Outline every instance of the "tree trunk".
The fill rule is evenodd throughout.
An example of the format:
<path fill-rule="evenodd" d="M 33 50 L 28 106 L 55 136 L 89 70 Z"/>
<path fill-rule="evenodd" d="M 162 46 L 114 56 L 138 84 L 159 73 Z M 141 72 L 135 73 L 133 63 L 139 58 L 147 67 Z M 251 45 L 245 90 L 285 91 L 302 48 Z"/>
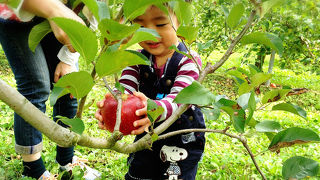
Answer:
<path fill-rule="evenodd" d="M 268 74 L 271 74 L 273 69 L 275 56 L 275 52 L 273 49 L 270 57 L 270 60 L 268 70 Z M 270 85 L 270 81 L 269 79 L 266 83 L 266 86 L 269 86 Z"/>
<path fill-rule="evenodd" d="M 264 47 L 261 47 L 260 51 L 258 53 L 257 58 L 255 62 L 255 66 L 263 72 L 263 66 L 266 55 L 266 51 Z"/>

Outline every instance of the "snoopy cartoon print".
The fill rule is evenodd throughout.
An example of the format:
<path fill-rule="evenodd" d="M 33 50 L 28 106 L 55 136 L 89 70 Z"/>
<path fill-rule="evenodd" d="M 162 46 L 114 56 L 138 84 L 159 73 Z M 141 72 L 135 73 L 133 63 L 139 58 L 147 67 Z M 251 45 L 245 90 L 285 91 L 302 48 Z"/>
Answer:
<path fill-rule="evenodd" d="M 167 162 L 166 161 L 170 162 L 170 165 L 168 169 L 167 170 L 165 175 L 168 175 L 168 180 L 178 180 L 178 176 L 181 175 L 181 170 L 179 166 L 178 165 L 177 161 L 180 161 L 186 159 L 188 155 L 187 151 L 185 149 L 174 146 L 168 146 L 164 145 L 161 149 L 160 153 L 160 157 L 163 162 Z"/>

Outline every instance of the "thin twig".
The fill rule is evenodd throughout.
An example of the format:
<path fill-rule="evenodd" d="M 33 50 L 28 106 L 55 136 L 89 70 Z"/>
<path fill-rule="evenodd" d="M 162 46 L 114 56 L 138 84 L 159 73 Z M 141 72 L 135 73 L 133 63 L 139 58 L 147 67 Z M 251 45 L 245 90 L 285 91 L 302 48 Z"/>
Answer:
<path fill-rule="evenodd" d="M 113 96 L 116 100 L 117 96 L 116 98 L 117 94 L 114 90 L 113 92 L 112 88 L 109 86 L 109 84 L 106 79 L 106 77 L 103 77 L 103 82 L 104 80 L 105 85 L 104 85 Z"/>
<path fill-rule="evenodd" d="M 188 52 L 191 57 L 193 62 L 196 64 L 197 68 L 199 70 L 199 74 L 201 72 L 201 68 L 198 62 L 191 53 L 191 51 L 185 43 L 185 41 L 181 38 L 180 38 L 183 44 L 186 48 Z"/>
<path fill-rule="evenodd" d="M 87 97 L 87 95 L 82 98 L 81 99 L 79 104 L 78 107 L 76 115 L 76 117 L 81 119 L 82 117 L 82 115 L 84 107 Z M 97 61 L 105 51 L 107 47 L 106 45 L 103 45 L 100 52 L 99 53 L 99 54 L 95 59 L 93 62 L 92 60 L 93 68 L 93 69 L 91 73 L 91 77 L 93 78 L 94 81 L 96 74 L 95 65 L 96 59 Z"/>
<path fill-rule="evenodd" d="M 261 170 L 255 159 L 255 158 L 252 152 L 247 143 L 247 140 L 244 138 L 240 139 L 242 140 L 239 139 L 242 143 L 244 147 L 245 147 L 249 154 L 256 168 L 264 180 L 265 180 L 267 179 Z"/>
<path fill-rule="evenodd" d="M 199 74 L 201 72 L 201 68 L 199 64 L 195 59 L 193 55 L 192 55 L 190 50 L 186 45 L 183 39 L 181 38 L 180 38 L 183 44 L 186 48 L 188 52 L 191 57 L 192 61 L 196 64 L 198 71 L 199 69 Z M 172 26 L 175 32 L 177 33 L 177 29 L 175 27 L 173 23 L 173 21 L 170 15 L 170 12 L 169 15 L 168 15 Z"/>
<path fill-rule="evenodd" d="M 256 14 L 256 10 L 253 10 L 251 13 L 247 23 L 242 30 L 234 40 L 233 40 L 228 49 L 220 60 L 212 66 L 211 63 L 208 63 L 206 67 L 202 73 L 201 73 L 198 81 L 201 82 L 203 81 L 207 74 L 212 73 L 214 72 L 226 62 L 232 53 L 236 45 L 240 42 L 241 38 L 245 35 L 248 30 L 252 25 L 252 23 Z"/>
<path fill-rule="evenodd" d="M 83 97 L 83 99 L 82 97 L 78 106 L 78 111 L 77 109 L 76 117 L 81 119 L 82 117 L 82 115 L 84 108 L 87 97 L 87 95 Z M 94 80 L 96 75 L 95 67 L 93 67 L 93 69 L 91 73 L 91 76 Z"/>
<path fill-rule="evenodd" d="M 239 139 L 240 141 L 241 137 L 237 135 L 236 135 L 226 132 L 226 129 L 222 130 L 203 129 L 182 129 L 184 130 L 179 130 L 171 132 L 161 135 L 160 134 L 157 140 L 161 140 L 164 139 L 177 135 L 186 133 L 197 132 L 207 132 L 223 134 L 228 136 L 232 138 Z"/>
<path fill-rule="evenodd" d="M 115 123 L 114 132 L 115 132 L 119 131 L 121 122 L 121 117 L 122 101 L 121 94 L 117 94 L 116 98 L 118 103 L 117 108 L 116 125 Z"/>
<path fill-rule="evenodd" d="M 173 136 L 180 134 L 195 132 L 206 132 L 217 133 L 221 134 L 237 139 L 241 142 L 248 152 L 256 168 L 264 180 L 266 180 L 266 178 L 256 161 L 254 156 L 252 152 L 247 143 L 247 139 L 242 136 L 237 135 L 229 133 L 226 131 L 230 128 L 228 127 L 227 126 L 224 130 L 220 130 L 204 129 L 188 129 L 180 130 L 172 132 L 167 133 L 159 136 L 158 139 L 159 140 L 165 139 L 170 137 Z"/>

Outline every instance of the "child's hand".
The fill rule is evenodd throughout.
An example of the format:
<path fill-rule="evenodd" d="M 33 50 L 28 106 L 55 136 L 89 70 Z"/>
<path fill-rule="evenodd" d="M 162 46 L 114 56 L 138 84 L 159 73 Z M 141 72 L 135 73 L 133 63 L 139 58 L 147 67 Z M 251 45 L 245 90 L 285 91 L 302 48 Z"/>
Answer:
<path fill-rule="evenodd" d="M 132 131 L 131 134 L 134 135 L 138 135 L 144 132 L 144 131 L 148 132 L 148 128 L 151 124 L 151 121 L 148 119 L 147 114 L 147 101 L 148 99 L 143 93 L 139 92 L 134 92 L 133 94 L 141 99 L 144 105 L 144 108 L 137 110 L 136 113 L 137 116 L 140 116 L 145 117 L 139 120 L 136 120 L 133 125 L 135 126 L 133 127 L 139 127 L 139 126 L 141 127 L 137 129 Z"/>
<path fill-rule="evenodd" d="M 96 103 L 96 104 L 98 108 L 98 109 L 95 114 L 95 117 L 98 121 L 98 125 L 100 129 L 102 129 L 106 130 L 105 124 L 104 123 L 103 118 L 101 114 L 101 109 L 103 108 L 104 104 L 104 103 L 106 99 L 104 99 L 100 101 Z M 110 96 L 112 95 L 110 94 L 109 94 Z"/>

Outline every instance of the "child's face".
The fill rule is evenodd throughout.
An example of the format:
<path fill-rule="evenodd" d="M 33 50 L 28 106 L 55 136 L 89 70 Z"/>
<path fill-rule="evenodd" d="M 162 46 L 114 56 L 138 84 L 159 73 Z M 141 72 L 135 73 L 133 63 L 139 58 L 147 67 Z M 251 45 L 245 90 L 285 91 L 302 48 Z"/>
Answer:
<path fill-rule="evenodd" d="M 173 53 L 174 51 L 168 48 L 173 45 L 175 45 L 178 41 L 178 37 L 177 39 L 176 33 L 168 16 L 156 6 L 150 6 L 143 15 L 140 16 L 135 19 L 134 22 L 139 24 L 143 27 L 153 29 L 157 31 L 161 38 L 158 38 L 158 42 L 150 41 L 144 41 L 140 43 L 139 43 L 141 47 L 148 51 L 150 53 L 155 56 L 167 56 Z M 176 16 L 172 13 L 170 13 L 171 19 L 172 17 L 173 24 L 177 29 L 178 27 L 178 22 Z"/>

